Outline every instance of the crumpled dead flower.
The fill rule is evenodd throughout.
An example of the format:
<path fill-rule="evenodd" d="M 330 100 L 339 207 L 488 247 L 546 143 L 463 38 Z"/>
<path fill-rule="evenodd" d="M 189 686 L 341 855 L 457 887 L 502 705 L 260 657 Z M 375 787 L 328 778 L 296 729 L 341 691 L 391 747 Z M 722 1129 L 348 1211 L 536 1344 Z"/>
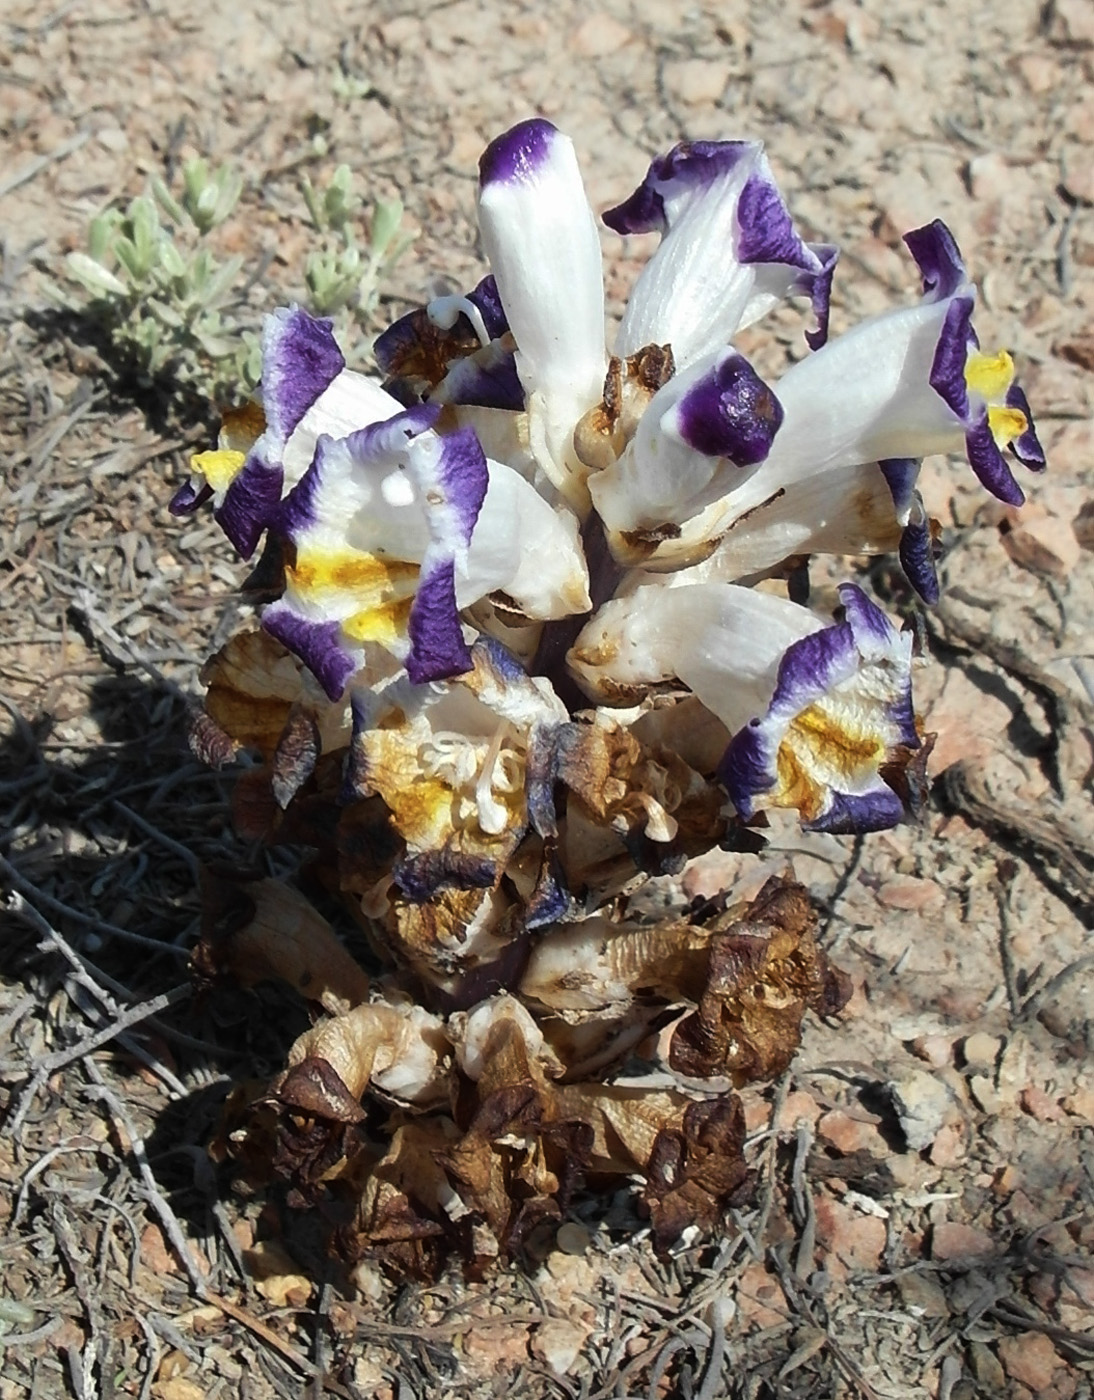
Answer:
<path fill-rule="evenodd" d="M 746 907 L 711 902 L 689 918 L 615 927 L 599 916 L 560 930 L 562 955 L 583 945 L 593 953 L 570 979 L 553 976 L 544 938 L 514 993 L 499 990 L 466 1009 L 431 1012 L 407 1000 L 398 970 L 369 981 L 358 969 L 362 1001 L 346 1009 L 343 994 L 354 979 L 339 960 L 324 978 L 328 932 L 291 899 L 286 917 L 271 917 L 266 882 L 245 889 L 256 915 L 229 936 L 211 932 L 198 953 L 203 966 L 228 965 L 242 982 L 278 976 L 303 989 L 325 987 L 315 1004 L 327 1010 L 289 1049 L 286 1069 L 238 1120 L 227 1146 L 253 1174 L 256 1149 L 265 1154 L 300 1206 L 328 1197 L 343 1220 L 335 1244 L 348 1259 L 376 1253 L 394 1273 L 430 1278 L 454 1252 L 475 1275 L 512 1256 L 535 1226 L 560 1219 L 579 1185 L 644 1178 L 642 1197 L 658 1247 L 668 1248 L 689 1226 L 711 1231 L 747 1188 L 743 1109 L 731 1086 L 771 1079 L 793 1056 L 806 1009 L 832 1015 L 845 1004 L 850 987 L 816 949 L 814 912 L 802 887 L 776 878 Z M 642 1031 L 675 1020 L 666 1064 L 649 1048 L 648 1082 L 612 1083 L 612 1074 L 634 1050 L 633 1025 Z M 665 1071 L 677 1072 L 678 1087 L 666 1087 Z"/>

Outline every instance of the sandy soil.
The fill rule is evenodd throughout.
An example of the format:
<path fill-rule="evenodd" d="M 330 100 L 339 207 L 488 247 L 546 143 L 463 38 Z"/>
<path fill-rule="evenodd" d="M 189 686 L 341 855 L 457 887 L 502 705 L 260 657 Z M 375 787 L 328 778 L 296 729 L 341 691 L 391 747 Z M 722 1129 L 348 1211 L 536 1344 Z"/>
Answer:
<path fill-rule="evenodd" d="M 326 5 L 318 15 L 277 2 L 128 7 L 120 0 L 8 5 L 0 18 L 0 523 L 0 871 L 8 889 L 0 998 L 0 1400 L 37 1396 L 493 1395 L 1084 1397 L 1094 1382 L 1093 824 L 1089 807 L 1094 670 L 1094 530 L 1081 514 L 1094 485 L 1094 7 L 1086 0 L 871 0 L 806 3 L 477 3 Z M 982 339 L 1014 349 L 1051 466 L 1022 513 L 990 507 L 954 461 L 927 465 L 926 503 L 945 528 L 945 603 L 926 624 L 932 659 L 918 690 L 937 744 L 935 799 L 923 825 L 859 841 L 800 841 L 794 866 L 824 907 L 826 947 L 857 982 L 841 1024 L 812 1024 L 787 1080 L 749 1101 L 760 1193 L 723 1239 L 656 1261 L 626 1197 L 580 1201 L 564 1229 L 490 1284 L 395 1288 L 366 1266 L 346 1280 L 321 1256 L 310 1224 L 234 1189 L 203 1152 L 231 1081 L 276 1067 L 302 1014 L 267 990 L 191 1004 L 184 969 L 197 918 L 196 863 L 233 853 L 225 782 L 188 758 L 184 724 L 199 662 L 241 614 L 229 601 L 243 572 L 211 524 L 173 522 L 165 504 L 209 425 L 111 376 L 79 322 L 50 310 L 45 285 L 95 213 L 196 153 L 239 164 L 246 192 L 221 242 L 267 268 L 251 294 L 257 317 L 299 290 L 308 239 L 296 186 L 347 161 L 377 195 L 400 193 L 420 237 L 385 288 L 385 314 L 481 273 L 472 217 L 476 158 L 491 135 L 536 111 L 574 135 L 596 208 L 629 194 L 652 156 L 682 137 L 760 136 L 807 234 L 842 245 L 833 328 L 916 294 L 899 234 L 938 215 L 950 224 L 983 291 Z M 710 858 L 686 872 L 686 893 L 757 882 L 763 868 Z M 785 363 L 800 326 L 777 315 L 747 338 L 761 370 Z M 607 242 L 611 304 L 617 311 L 647 249 Z M 883 562 L 870 581 L 896 611 L 908 600 Z M 91 981 L 63 950 L 75 948 L 102 971 Z"/>

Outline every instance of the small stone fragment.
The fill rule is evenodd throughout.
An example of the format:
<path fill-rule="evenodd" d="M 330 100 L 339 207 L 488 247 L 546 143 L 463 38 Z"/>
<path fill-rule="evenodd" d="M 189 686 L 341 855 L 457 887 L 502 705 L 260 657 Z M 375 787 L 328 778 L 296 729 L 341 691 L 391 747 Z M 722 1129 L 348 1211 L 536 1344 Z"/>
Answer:
<path fill-rule="evenodd" d="M 939 734 L 929 760 L 929 773 L 935 777 L 956 762 L 983 762 L 998 750 L 1003 735 L 1012 718 L 1009 708 L 1000 700 L 979 687 L 960 669 L 954 668 L 948 674 L 941 694 L 932 706 L 925 720 L 927 730 Z"/>
<path fill-rule="evenodd" d="M 876 1126 L 870 1122 L 854 1118 L 841 1110 L 832 1110 L 824 1115 L 817 1125 L 817 1135 L 840 1155 L 849 1156 L 859 1152 L 865 1152 L 877 1157 L 886 1156 L 886 1144 Z"/>
<path fill-rule="evenodd" d="M 937 1134 L 931 1146 L 929 1156 L 933 1165 L 943 1168 L 953 1166 L 963 1160 L 966 1154 L 964 1129 L 958 1124 L 951 1123 L 943 1126 Z"/>
<path fill-rule="evenodd" d="M 920 1151 L 930 1146 L 943 1126 L 953 1107 L 953 1103 L 948 1088 L 939 1078 L 924 1071 L 913 1070 L 902 1079 L 889 1084 L 889 1091 L 910 1151 Z"/>
<path fill-rule="evenodd" d="M 1006 1374 L 995 1353 L 982 1341 L 972 1341 L 969 1345 L 969 1357 L 975 1377 L 984 1395 L 1003 1395 L 1006 1384 Z"/>
<path fill-rule="evenodd" d="M 992 1069 L 996 1062 L 1002 1044 L 1000 1040 L 983 1032 L 975 1032 L 963 1040 L 962 1049 L 965 1064 L 971 1068 L 982 1069 Z"/>
<path fill-rule="evenodd" d="M 911 1272 L 901 1274 L 897 1279 L 902 1304 L 918 1316 L 937 1318 L 944 1318 L 950 1316 L 950 1310 L 945 1293 L 936 1278 L 928 1274 Z"/>
<path fill-rule="evenodd" d="M 817 1124 L 821 1111 L 813 1096 L 803 1090 L 795 1090 L 788 1093 L 778 1117 L 776 1127 L 780 1133 L 793 1133 L 800 1121 L 808 1122 L 811 1127 Z"/>
<path fill-rule="evenodd" d="M 1087 1309 L 1094 1310 L 1094 1268 L 1074 1267 L 1068 1270 L 1064 1278 L 1064 1285 L 1062 1296 L 1070 1295 L 1073 1302 L 1077 1302 Z"/>
<path fill-rule="evenodd" d="M 585 57 L 603 57 L 615 52 L 631 40 L 632 34 L 625 26 L 608 14 L 602 12 L 591 15 L 581 23 L 571 36 L 570 43 L 575 53 Z"/>
<path fill-rule="evenodd" d="M 1083 1119 L 1089 1123 L 1094 1123 L 1094 1090 L 1080 1087 L 1063 1099 L 1062 1104 L 1065 1111 L 1069 1114 Z"/>
<path fill-rule="evenodd" d="M 747 1089 L 740 1095 L 744 1106 L 746 1134 L 750 1137 L 757 1133 L 767 1131 L 770 1122 L 771 1104 L 755 1090 Z"/>
<path fill-rule="evenodd" d="M 165 1381 L 157 1382 L 152 1386 L 151 1393 L 155 1400 L 205 1400 L 207 1393 L 205 1387 L 185 1377 L 176 1377 Z"/>
<path fill-rule="evenodd" d="M 1089 150 L 1084 147 L 1070 147 L 1064 150 L 1063 161 L 1063 183 L 1067 191 L 1073 198 L 1086 204 L 1094 204 L 1094 170 L 1089 159 Z"/>
<path fill-rule="evenodd" d="M 1000 1112 L 1003 1106 L 1002 1100 L 991 1078 L 984 1075 L 973 1075 L 969 1081 L 969 1088 L 971 1096 L 981 1111 L 987 1114 L 994 1115 Z"/>
<path fill-rule="evenodd" d="M 929 1034 L 916 1037 L 912 1044 L 912 1049 L 916 1056 L 936 1068 L 940 1068 L 951 1063 L 953 1042 L 949 1036 L 938 1034 Z"/>
<path fill-rule="evenodd" d="M 886 882 L 878 891 L 878 901 L 887 907 L 902 910 L 917 911 L 932 907 L 940 907 L 945 901 L 944 893 L 937 883 L 933 880 L 916 877 L 904 877 Z"/>
<path fill-rule="evenodd" d="M 1017 66 L 1027 86 L 1032 93 L 1038 96 L 1050 91 L 1058 84 L 1061 75 L 1058 64 L 1048 56 L 1039 54 L 1027 54 L 1018 59 Z"/>
<path fill-rule="evenodd" d="M 552 1319 L 539 1325 L 536 1329 L 531 1342 L 531 1350 L 557 1375 L 565 1375 L 573 1368 L 589 1335 L 589 1328 L 564 1319 Z"/>
<path fill-rule="evenodd" d="M 742 1327 L 752 1326 L 761 1329 L 782 1325 L 787 1319 L 785 1299 L 778 1281 L 768 1273 L 766 1264 L 757 1260 L 745 1269 L 738 1282 L 735 1295 Z"/>
<path fill-rule="evenodd" d="M 977 201 L 1003 197 L 1014 187 L 1007 161 L 1001 153 L 992 151 L 980 154 L 971 159 L 968 166 L 968 183 L 970 192 Z"/>
<path fill-rule="evenodd" d="M 1048 1337 L 1038 1331 L 1028 1331 L 1019 1335 L 1001 1338 L 999 1342 L 999 1356 L 1005 1370 L 1012 1379 L 1027 1386 L 1036 1394 L 1044 1391 L 1051 1385 L 1053 1373 L 1059 1364 L 1058 1354 Z"/>
<path fill-rule="evenodd" d="M 931 1258 L 939 1262 L 977 1258 L 996 1252 L 994 1242 L 988 1233 L 962 1222 L 947 1221 L 934 1225 L 931 1235 Z"/>
<path fill-rule="evenodd" d="M 664 72 L 665 85 L 674 96 L 688 106 L 700 106 L 716 102 L 720 99 L 730 80 L 731 74 L 730 66 L 725 62 L 699 59 L 688 59 L 666 64 Z"/>
<path fill-rule="evenodd" d="M 1094 47 L 1094 9 L 1087 0 L 1054 0 L 1051 13 L 1050 36 L 1054 43 L 1085 48 Z"/>
<path fill-rule="evenodd" d="M 1023 1110 L 1040 1122 L 1057 1122 L 1064 1115 L 1060 1105 L 1044 1090 L 1031 1084 L 1022 1090 L 1019 1097 L 1020 1104 Z"/>
<path fill-rule="evenodd" d="M 816 1201 L 817 1231 L 819 1242 L 832 1252 L 850 1269 L 874 1272 L 879 1268 L 887 1237 L 886 1221 L 874 1216 L 861 1214 L 849 1206 L 821 1194 Z"/>

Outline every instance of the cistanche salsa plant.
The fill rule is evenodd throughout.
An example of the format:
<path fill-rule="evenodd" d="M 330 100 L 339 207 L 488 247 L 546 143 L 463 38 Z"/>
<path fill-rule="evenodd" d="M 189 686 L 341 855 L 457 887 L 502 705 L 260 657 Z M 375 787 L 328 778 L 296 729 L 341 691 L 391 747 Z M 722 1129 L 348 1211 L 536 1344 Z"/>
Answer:
<path fill-rule="evenodd" d="M 811 554 L 898 555 L 912 589 L 928 604 L 938 599 L 932 528 L 915 485 L 924 454 L 960 451 L 985 489 L 1011 505 L 1023 498 L 1003 450 L 1034 471 L 1045 463 L 1009 354 L 982 352 L 971 323 L 976 295 L 950 231 L 939 221 L 905 235 L 923 295 L 829 340 L 827 309 L 838 250 L 801 239 L 757 141 L 685 142 L 654 162 L 632 197 L 603 216 L 610 230 L 661 234 L 608 348 L 599 238 L 570 139 L 537 118 L 504 133 L 482 155 L 478 218 L 490 273 L 467 295 L 440 298 L 395 322 L 376 341 L 377 376 L 349 371 L 329 323 L 289 306 L 266 319 L 259 398 L 225 415 L 217 447 L 199 455 L 171 510 L 183 515 L 207 503 L 241 556 L 263 551 L 251 585 L 266 601 L 258 628 L 238 636 L 207 663 L 205 708 L 194 742 L 215 763 L 246 747 L 262 757 L 238 782 L 236 821 L 248 835 L 311 847 L 310 876 L 339 898 L 372 940 L 376 966 L 366 973 L 302 895 L 273 881 L 211 880 L 202 974 L 285 978 L 311 1002 L 315 1020 L 266 1094 L 235 1109 L 220 1142 L 255 1179 L 287 1179 L 295 1202 L 325 1201 L 347 1256 L 376 1250 L 391 1268 L 428 1275 L 454 1249 L 476 1270 L 511 1254 L 532 1227 L 563 1212 L 574 1186 L 638 1175 L 657 1244 L 714 1224 L 748 1186 L 739 1086 L 778 1075 L 794 1054 L 805 1010 L 832 1015 L 847 1002 L 848 980 L 819 951 L 809 895 L 789 879 L 772 881 L 748 907 L 709 900 L 658 922 L 634 903 L 638 885 L 712 849 L 759 850 L 771 809 L 790 810 L 807 830 L 864 833 L 894 826 L 922 804 L 927 747 L 912 698 L 913 641 L 852 581 L 840 585 L 837 616 L 821 616 L 779 587 Z M 809 299 L 808 354 L 769 385 L 732 341 L 786 296 Z"/>

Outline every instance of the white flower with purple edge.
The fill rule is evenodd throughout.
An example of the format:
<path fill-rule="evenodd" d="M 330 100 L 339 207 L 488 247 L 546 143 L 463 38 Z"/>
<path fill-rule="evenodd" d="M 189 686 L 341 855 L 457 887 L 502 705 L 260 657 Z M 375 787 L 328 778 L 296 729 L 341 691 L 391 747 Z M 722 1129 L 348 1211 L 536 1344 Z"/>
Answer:
<path fill-rule="evenodd" d="M 605 605 L 579 636 L 568 658 L 590 692 L 632 697 L 674 679 L 685 684 L 733 735 L 718 772 L 739 815 L 747 821 L 763 806 L 796 807 L 806 827 L 834 831 L 870 830 L 894 825 L 903 815 L 903 802 L 879 774 L 904 751 L 921 748 L 911 698 L 912 637 L 899 632 L 854 583 L 839 588 L 845 617 L 833 624 L 791 601 L 730 583 L 710 582 L 677 586 L 646 585 Z"/>
<path fill-rule="evenodd" d="M 284 596 L 267 610 L 263 624 L 306 661 L 333 700 L 405 668 L 411 683 L 439 682 L 467 671 L 476 630 L 510 641 L 509 625 L 532 629 L 551 681 L 567 690 L 552 627 L 568 627 L 570 673 L 590 698 L 617 703 L 670 680 L 686 685 L 734 736 L 718 773 L 744 819 L 765 805 L 795 805 L 808 825 L 834 830 L 871 829 L 898 821 L 904 804 L 880 770 L 920 746 L 910 699 L 910 644 L 853 585 L 843 587 L 844 620 L 830 625 L 800 606 L 736 585 L 811 552 L 898 552 L 915 589 L 929 602 L 938 597 L 929 524 L 914 485 L 922 455 L 964 446 L 976 476 L 1003 501 L 1022 499 L 1000 449 L 1007 445 L 1032 470 L 1045 463 L 1009 357 L 981 355 L 970 322 L 975 295 L 949 232 L 938 222 L 906 237 L 925 282 L 920 305 L 884 313 L 827 342 L 828 306 L 837 250 L 799 237 L 758 142 L 686 142 L 653 163 L 640 187 L 604 220 L 619 233 L 660 231 L 662 241 L 638 279 L 610 356 L 606 347 L 599 242 L 571 142 L 546 121 L 532 118 L 494 140 L 482 158 L 479 223 L 492 271 L 467 297 L 442 297 L 395 323 L 377 342 L 377 357 L 406 408 L 375 383 L 346 371 L 328 330 L 296 310 L 282 314 L 265 339 L 271 366 L 261 385 L 268 424 L 226 487 L 205 472 L 222 525 L 244 553 L 267 526 L 292 544 Z M 735 333 L 792 293 L 809 295 L 818 327 L 806 336 L 813 352 L 769 387 L 730 343 Z M 472 426 L 478 422 L 503 461 L 487 461 Z M 195 491 L 185 487 L 175 508 L 191 508 Z M 612 554 L 594 547 L 601 529 Z"/>

